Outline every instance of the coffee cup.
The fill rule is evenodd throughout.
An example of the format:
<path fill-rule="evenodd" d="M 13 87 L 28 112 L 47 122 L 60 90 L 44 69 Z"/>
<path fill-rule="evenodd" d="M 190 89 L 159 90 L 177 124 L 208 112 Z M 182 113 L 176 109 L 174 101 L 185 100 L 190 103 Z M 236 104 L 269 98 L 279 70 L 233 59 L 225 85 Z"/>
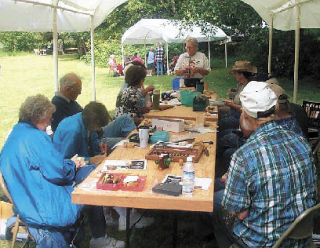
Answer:
<path fill-rule="evenodd" d="M 146 148 L 148 143 L 149 137 L 149 127 L 147 126 L 143 126 L 139 127 L 139 133 L 140 147 L 142 148 Z"/>

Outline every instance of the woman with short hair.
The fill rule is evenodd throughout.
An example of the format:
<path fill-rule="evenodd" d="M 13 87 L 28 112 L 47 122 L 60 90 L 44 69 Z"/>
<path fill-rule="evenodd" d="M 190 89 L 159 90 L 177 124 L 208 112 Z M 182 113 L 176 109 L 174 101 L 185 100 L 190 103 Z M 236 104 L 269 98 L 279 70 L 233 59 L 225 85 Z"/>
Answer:
<path fill-rule="evenodd" d="M 51 123 L 52 114 L 55 110 L 55 106 L 44 96 L 39 94 L 39 95 L 28 97 L 20 108 L 18 123 L 14 126 L 1 152 L 0 161 L 0 168 L 9 191 L 15 205 L 15 213 L 20 215 L 21 219 L 26 223 L 31 234 L 40 248 L 49 247 L 69 247 L 65 238 L 68 228 L 74 224 L 78 218 L 83 205 L 71 204 L 71 193 L 73 190 L 72 184 L 75 178 L 76 172 L 81 164 L 75 159 L 64 159 L 63 155 L 56 150 L 52 144 L 51 137 L 47 135 L 45 131 L 47 126 Z"/>
<path fill-rule="evenodd" d="M 135 65 L 131 65 L 127 70 L 125 74 L 125 80 L 128 84 L 128 87 L 119 92 L 116 103 L 115 116 L 116 118 L 124 114 L 128 114 L 134 121 L 137 126 L 142 120 L 144 111 L 145 110 L 141 107 L 139 90 L 143 85 L 144 81 L 146 77 L 146 72 L 145 68 Z"/>

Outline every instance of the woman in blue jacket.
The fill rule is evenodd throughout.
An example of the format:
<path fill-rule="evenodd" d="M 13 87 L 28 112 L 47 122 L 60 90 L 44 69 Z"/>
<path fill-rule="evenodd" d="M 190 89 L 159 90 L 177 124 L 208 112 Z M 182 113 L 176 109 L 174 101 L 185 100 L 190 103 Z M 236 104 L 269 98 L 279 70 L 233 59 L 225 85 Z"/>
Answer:
<path fill-rule="evenodd" d="M 77 171 L 81 164 L 75 158 L 65 159 L 62 153 L 57 150 L 52 143 L 51 137 L 47 135 L 45 131 L 47 126 L 51 123 L 52 114 L 55 110 L 54 106 L 44 95 L 37 95 L 27 98 L 20 108 L 19 117 L 19 122 L 15 125 L 4 146 L 1 152 L 0 159 L 0 169 L 2 173 L 8 189 L 15 205 L 15 211 L 27 225 L 30 233 L 35 240 L 38 248 L 64 248 L 69 247 L 70 240 L 67 239 L 69 229 L 77 220 L 84 205 L 72 204 L 71 197 L 74 181 L 77 181 Z"/>

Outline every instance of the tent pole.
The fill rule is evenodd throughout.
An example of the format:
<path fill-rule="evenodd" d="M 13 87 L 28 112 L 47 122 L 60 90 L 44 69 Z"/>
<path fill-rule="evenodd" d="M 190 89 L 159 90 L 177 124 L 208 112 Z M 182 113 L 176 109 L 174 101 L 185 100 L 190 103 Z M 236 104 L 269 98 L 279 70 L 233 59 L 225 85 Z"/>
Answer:
<path fill-rule="evenodd" d="M 299 59 L 299 55 L 300 37 L 300 7 L 298 4 L 296 7 L 296 22 L 295 41 L 295 55 L 294 74 L 294 82 L 293 99 L 293 103 L 296 103 L 297 101 L 298 82 L 298 73 Z"/>
<path fill-rule="evenodd" d="M 167 61 L 167 75 L 169 75 L 169 65 L 168 52 L 168 42 L 166 42 L 166 55 L 167 59 L 166 57 Z"/>
<path fill-rule="evenodd" d="M 124 60 L 124 47 L 122 42 L 121 47 L 122 59 L 122 63 L 123 69 L 125 67 Z"/>
<path fill-rule="evenodd" d="M 90 32 L 91 40 L 91 58 L 92 76 L 92 100 L 95 101 L 96 99 L 95 79 L 95 64 L 94 47 L 94 19 L 93 15 L 90 16 L 91 24 L 90 22 L 91 26 Z"/>
<path fill-rule="evenodd" d="M 145 53 L 144 59 L 145 57 L 144 62 L 146 67 L 147 67 L 147 63 L 146 52 L 146 38 L 144 41 L 144 55 Z"/>
<path fill-rule="evenodd" d="M 208 53 L 209 65 L 210 69 L 211 67 L 211 57 L 210 54 L 211 56 L 210 47 L 210 41 L 208 41 Z"/>
<path fill-rule="evenodd" d="M 55 6 L 53 9 L 53 55 L 54 73 L 54 84 L 55 92 L 57 92 L 59 91 L 58 80 L 58 57 L 57 40 L 58 36 L 57 31 L 57 9 Z"/>
<path fill-rule="evenodd" d="M 228 60 L 227 55 L 228 57 L 227 50 L 227 43 L 225 40 L 225 66 L 227 69 L 228 65 Z"/>
<path fill-rule="evenodd" d="M 273 14 L 271 17 L 271 24 L 269 28 L 269 48 L 268 63 L 268 74 L 271 75 L 271 64 L 272 50 L 273 34 Z"/>

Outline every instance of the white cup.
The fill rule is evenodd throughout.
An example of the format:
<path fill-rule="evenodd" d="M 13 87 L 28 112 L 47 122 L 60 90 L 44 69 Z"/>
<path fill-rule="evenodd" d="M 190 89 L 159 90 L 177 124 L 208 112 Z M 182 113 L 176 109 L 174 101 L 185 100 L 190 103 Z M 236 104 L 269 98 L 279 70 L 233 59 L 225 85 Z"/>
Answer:
<path fill-rule="evenodd" d="M 147 147 L 148 142 L 149 138 L 149 127 L 145 126 L 143 126 L 139 128 L 139 135 L 140 143 L 140 147 L 143 148 Z"/>

